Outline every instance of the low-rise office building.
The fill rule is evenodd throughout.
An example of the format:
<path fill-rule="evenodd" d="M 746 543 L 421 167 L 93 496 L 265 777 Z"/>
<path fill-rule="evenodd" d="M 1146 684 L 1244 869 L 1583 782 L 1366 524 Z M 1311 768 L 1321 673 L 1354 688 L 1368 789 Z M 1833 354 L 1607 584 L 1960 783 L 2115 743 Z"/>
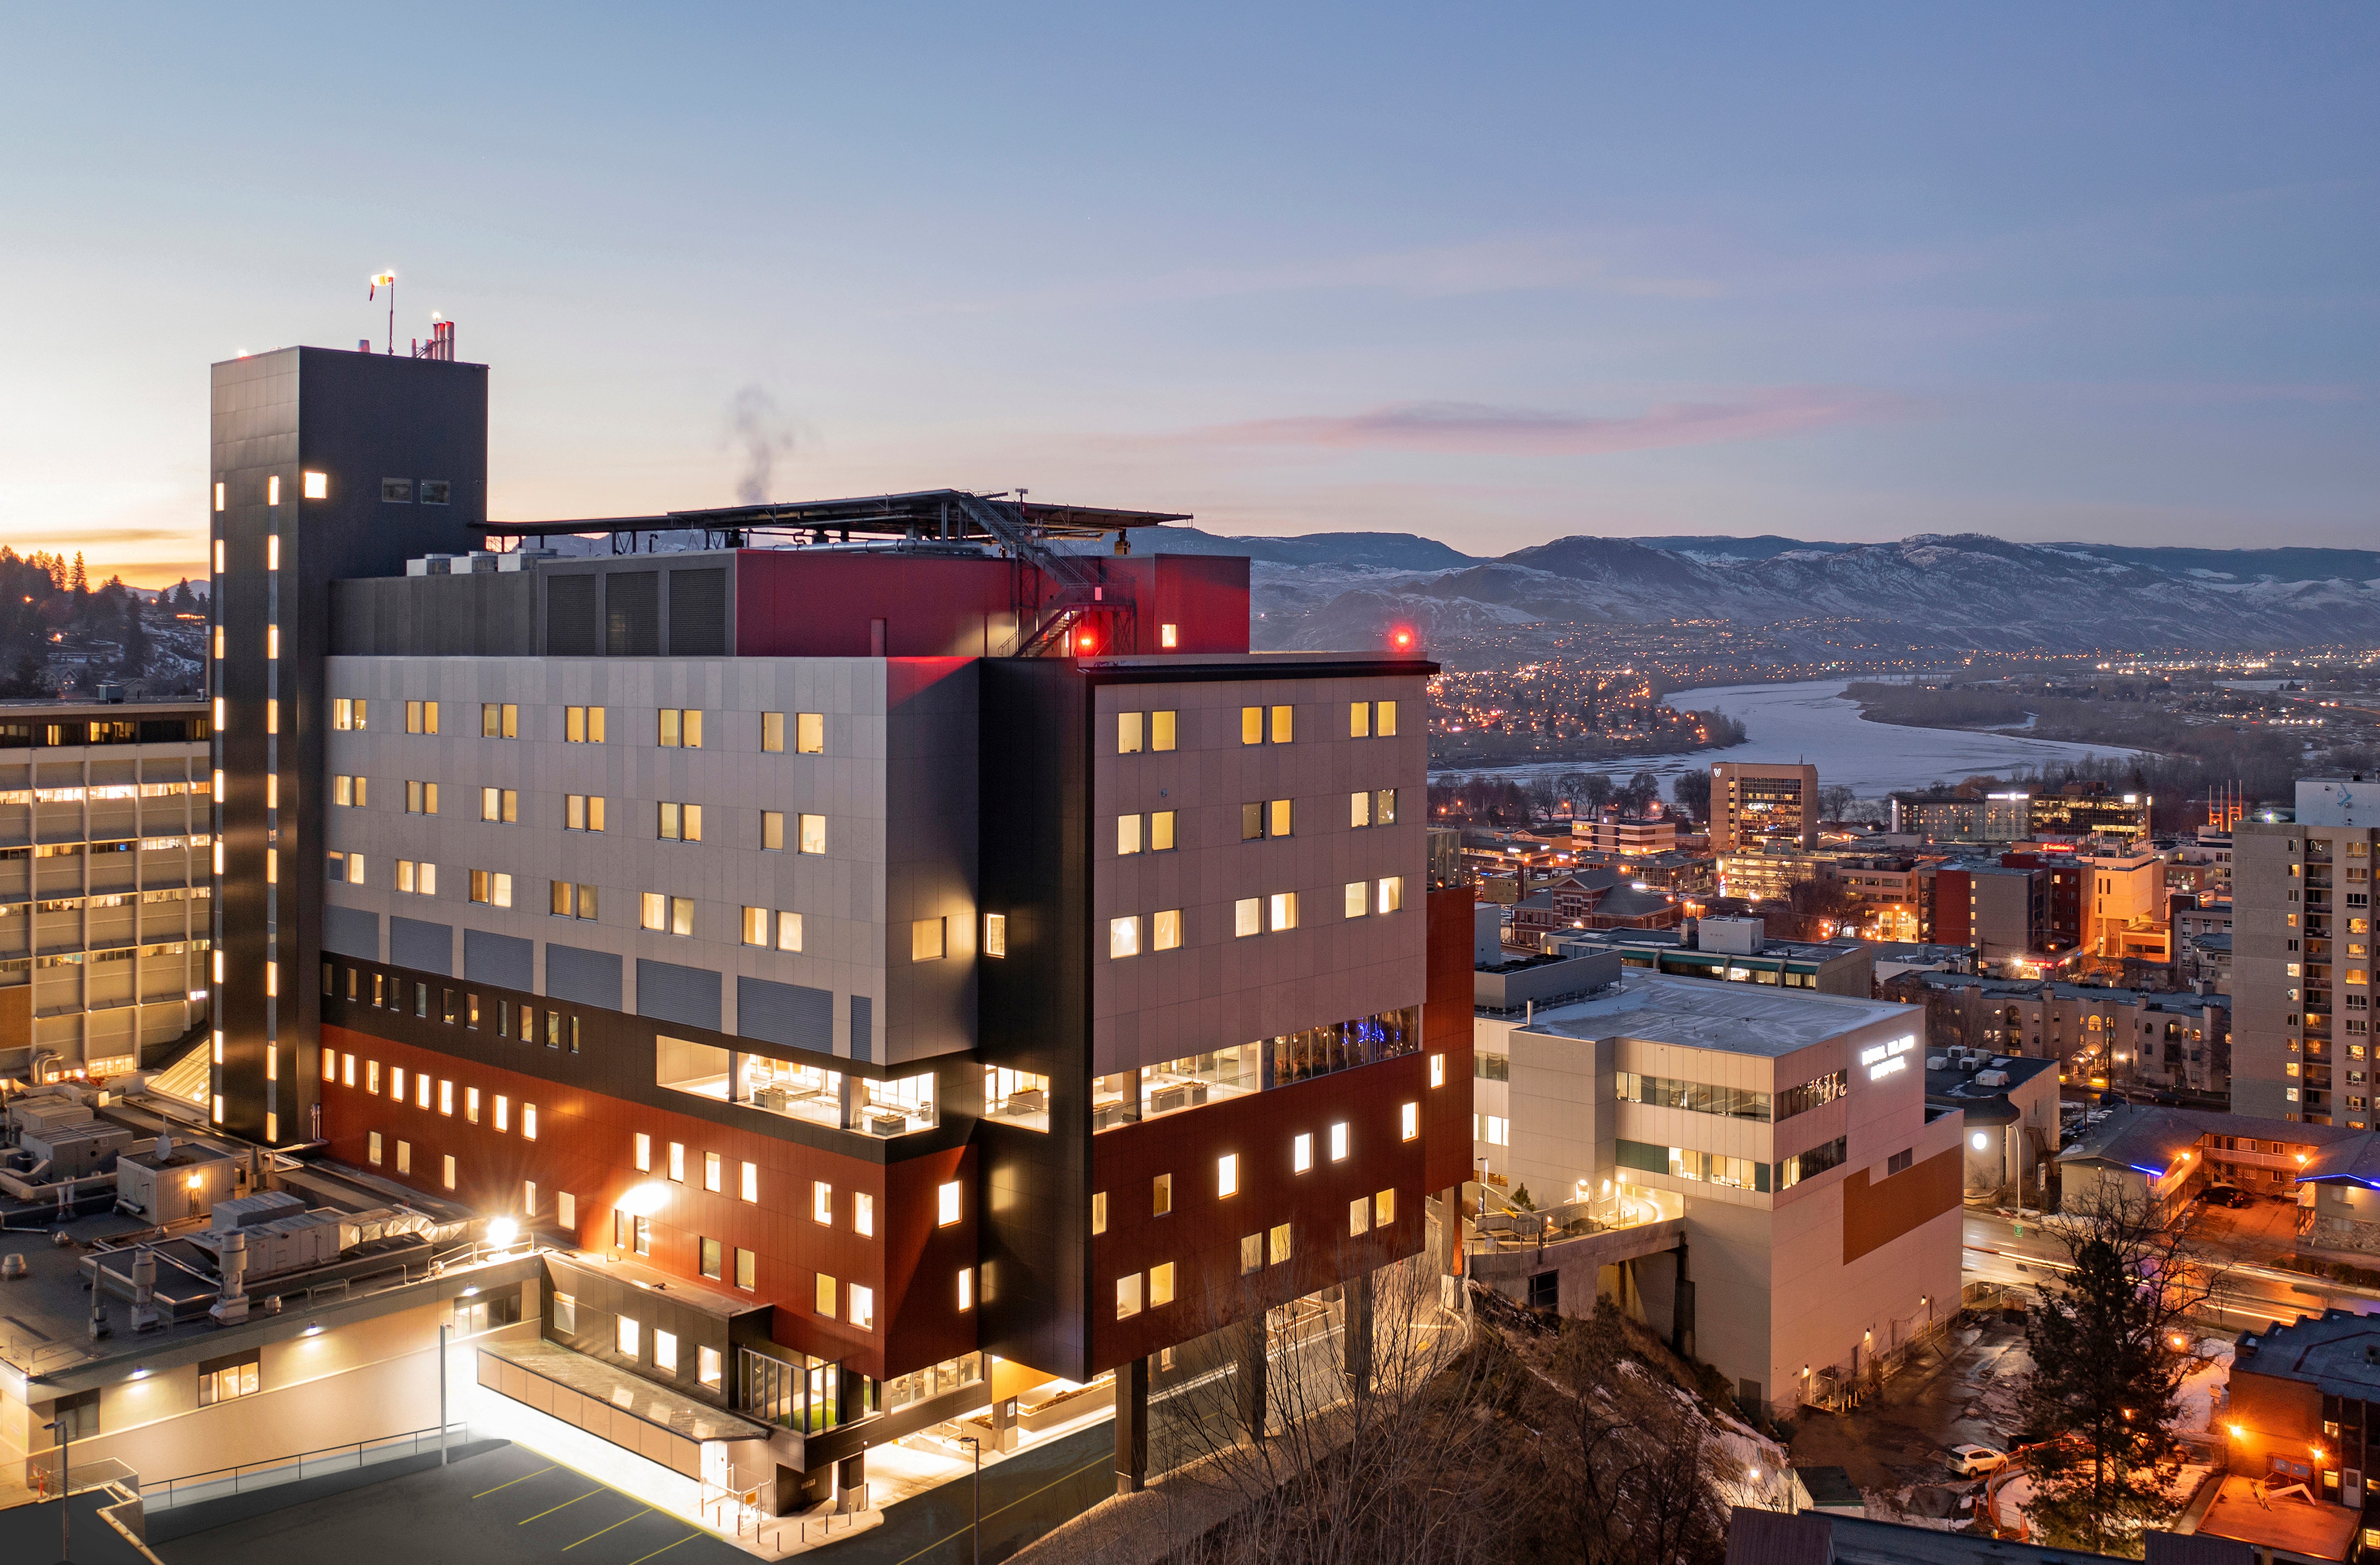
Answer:
<path fill-rule="evenodd" d="M 1853 998 L 1867 998 L 1873 993 L 1876 952 L 1867 943 L 1852 938 L 1818 942 L 1768 939 L 1761 918 L 1705 916 L 1673 929 L 1623 929 L 1557 931 L 1551 940 L 1556 951 L 1614 950 L 1630 967 L 1654 970 L 1669 976 L 1808 989 Z"/>
<path fill-rule="evenodd" d="M 208 1013 L 207 954 L 212 947 L 211 719 L 205 702 L 112 704 L 42 702 L 0 705 L 0 1074 L 33 1081 L 128 1074 L 202 1025 Z"/>
<path fill-rule="evenodd" d="M 2082 1210 L 2101 1201 L 2146 1201 L 2170 1213 L 2211 1183 L 2228 1183 L 2258 1195 L 2299 1200 L 2298 1181 L 2327 1146 L 2366 1139 L 2372 1133 L 2207 1110 L 2126 1104 L 2089 1127 L 2057 1155 L 2066 1210 Z"/>
<path fill-rule="evenodd" d="M 2228 1401 L 2222 1413 L 2231 1473 L 2305 1485 L 2316 1516 L 2327 1521 L 2338 1552 L 2294 1549 L 2271 1556 L 2345 1559 L 2380 1546 L 2380 1527 L 2364 1527 L 2367 1492 L 2380 1462 L 2380 1361 L 2369 1316 L 2334 1309 L 2240 1337 L 2228 1381 Z M 2243 1523 L 2259 1517 L 2252 1502 L 2240 1510 Z M 2247 1535 L 2225 1519 L 2224 1535 Z"/>
<path fill-rule="evenodd" d="M 1475 1108 L 1501 1122 L 1501 1142 L 1483 1137 L 1474 1153 L 1544 1208 L 1557 1206 L 1607 1230 L 1548 1245 L 1512 1287 L 1572 1315 L 1592 1310 L 1595 1292 L 1611 1293 L 1728 1375 L 1746 1406 L 1795 1405 L 1855 1379 L 1957 1306 L 1963 1117 L 1925 1103 L 1921 1012 L 1900 1004 L 1742 984 L 1702 983 L 1627 968 L 1619 988 L 1521 1016 L 1475 1018 Z M 1632 1231 L 1676 1223 L 1677 1248 L 1595 1266 L 1598 1253 L 1621 1254 Z"/>
<path fill-rule="evenodd" d="M 1925 1089 L 1929 1106 L 1959 1109 L 1965 1116 L 1964 1188 L 1971 1195 L 2010 1191 L 2021 1195 L 2037 1190 L 2060 1146 L 2059 1079 L 2055 1062 L 1961 1049 L 1927 1055 Z"/>
<path fill-rule="evenodd" d="M 2044 979 L 2008 979 L 1946 972 L 1927 972 L 1900 977 L 1896 992 L 1927 1006 L 1929 1035 L 1937 1046 L 2053 1060 L 2070 1085 L 2201 1094 L 2219 1098 L 2228 1091 L 2230 1007 L 2226 996 L 2204 992 L 2163 993 Z"/>

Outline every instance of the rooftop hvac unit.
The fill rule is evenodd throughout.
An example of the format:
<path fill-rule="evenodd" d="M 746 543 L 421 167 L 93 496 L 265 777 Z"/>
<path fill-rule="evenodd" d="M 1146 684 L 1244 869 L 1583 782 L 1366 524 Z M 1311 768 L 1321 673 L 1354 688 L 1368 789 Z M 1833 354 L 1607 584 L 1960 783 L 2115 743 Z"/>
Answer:
<path fill-rule="evenodd" d="M 1939 1055 L 1930 1055 L 1925 1058 L 1925 1070 L 1936 1071 L 1947 1069 L 1949 1062 L 1947 1056 Z"/>
<path fill-rule="evenodd" d="M 2006 1087 L 2010 1082 L 2010 1078 L 2006 1071 L 1993 1070 L 1986 1070 L 1978 1073 L 1974 1079 L 1977 1086 L 1996 1087 Z"/>

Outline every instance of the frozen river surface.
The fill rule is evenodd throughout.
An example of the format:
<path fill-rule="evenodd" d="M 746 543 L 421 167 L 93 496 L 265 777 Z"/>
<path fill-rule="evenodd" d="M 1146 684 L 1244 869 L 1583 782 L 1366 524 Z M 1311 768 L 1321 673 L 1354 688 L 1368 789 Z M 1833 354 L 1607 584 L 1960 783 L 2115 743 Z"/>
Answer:
<path fill-rule="evenodd" d="M 1678 709 L 1717 710 L 1742 722 L 1748 737 L 1743 745 L 1682 755 L 1586 764 L 1558 762 L 1503 767 L 1455 769 L 1463 775 L 1530 776 L 1579 770 L 1623 777 L 1644 769 L 1665 780 L 1685 770 L 1706 768 L 1714 760 L 1812 762 L 1823 784 L 1848 784 L 1859 797 L 1876 797 L 1894 790 L 1922 788 L 1938 781 L 1952 783 L 1972 775 L 2003 774 L 2015 768 L 2095 756 L 2123 757 L 2136 752 L 2111 747 L 1951 730 L 1914 728 L 1864 721 L 1855 704 L 1841 696 L 1846 681 L 1829 681 L 1698 688 L 1670 693 L 1664 703 Z"/>

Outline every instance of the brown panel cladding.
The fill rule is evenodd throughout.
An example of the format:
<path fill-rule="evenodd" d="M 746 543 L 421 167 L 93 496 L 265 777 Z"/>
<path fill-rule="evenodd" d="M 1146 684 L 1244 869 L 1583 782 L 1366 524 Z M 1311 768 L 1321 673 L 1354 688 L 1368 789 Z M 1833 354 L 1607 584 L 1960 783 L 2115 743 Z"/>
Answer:
<path fill-rule="evenodd" d="M 1443 1085 L 1427 1092 L 1424 1111 L 1426 1185 L 1432 1192 L 1454 1188 L 1473 1173 L 1474 888 L 1466 885 L 1430 891 L 1427 899 L 1427 976 L 1423 1026 L 1425 1052 L 1443 1057 Z"/>
<path fill-rule="evenodd" d="M 334 1158 L 403 1184 L 493 1214 L 519 1212 L 523 1180 L 538 1183 L 540 1209 L 550 1226 L 559 1194 L 577 1200 L 576 1243 L 598 1254 L 625 1255 L 613 1246 L 613 1208 L 629 1190 L 656 1184 L 667 1194 L 650 1219 L 650 1254 L 635 1258 L 657 1269 L 698 1279 L 699 1239 L 722 1244 L 722 1274 L 711 1285 L 733 1289 L 735 1248 L 757 1255 L 754 1301 L 776 1305 L 772 1337 L 787 1348 L 845 1363 L 880 1379 L 975 1350 L 973 1317 L 956 1311 L 954 1275 L 974 1259 L 975 1212 L 965 1198 L 958 1224 L 936 1227 L 936 1187 L 949 1178 L 972 1183 L 972 1154 L 959 1147 L 893 1166 L 844 1156 L 328 1025 L 322 1046 L 358 1057 L 356 1086 L 325 1087 L 323 1130 Z M 875 1290 L 877 1328 L 869 1332 L 816 1312 L 819 1273 Z M 411 1082 L 421 1073 L 454 1085 L 454 1113 L 418 1107 Z M 812 1217 L 813 1181 L 831 1185 L 834 1222 L 822 1226 Z M 874 1237 L 854 1231 L 854 1195 L 874 1199 Z M 740 1199 L 741 1163 L 758 1165 L 759 1202 Z M 634 1135 L 651 1137 L 651 1171 L 634 1168 Z M 722 1156 L 721 1191 L 705 1189 L 705 1152 Z M 670 1144 L 686 1147 L 685 1182 L 669 1180 Z M 390 1069 L 407 1072 L 407 1099 L 389 1098 Z M 443 1189 L 442 1159 L 457 1158 L 457 1188 Z M 369 1061 L 382 1065 L 382 1096 L 366 1091 Z M 411 1173 L 397 1172 L 395 1143 L 411 1144 Z M 369 1132 L 383 1134 L 382 1164 L 369 1163 Z M 508 1129 L 496 1131 L 493 1098 L 506 1096 Z M 524 1105 L 536 1105 L 537 1139 L 525 1139 Z M 468 1122 L 466 1092 L 480 1089 L 479 1123 Z"/>
<path fill-rule="evenodd" d="M 1925 1222 L 1961 1205 L 1962 1146 L 1955 1146 L 1877 1184 L 1871 1185 L 1866 1169 L 1852 1170 L 1843 1183 L 1843 1261 L 1846 1265 L 1922 1226 Z"/>
<path fill-rule="evenodd" d="M 1422 1250 L 1426 1227 L 1423 1141 L 1401 1139 L 1402 1107 L 1427 1095 L 1427 1057 L 1415 1054 L 1111 1130 L 1091 1138 L 1092 1189 L 1107 1195 L 1107 1231 L 1091 1240 L 1089 1370 L 1095 1373 L 1193 1338 L 1260 1307 L 1284 1303 Z M 1293 1227 L 1293 1259 L 1242 1277 L 1242 1239 L 1286 1222 Z M 1350 1204 L 1385 1190 L 1396 1191 L 1394 1222 L 1358 1238 L 1350 1234 Z M 1136 1271 L 1143 1277 L 1144 1303 L 1138 1315 L 1116 1319 L 1116 1279 Z M 1147 1304 L 1148 1269 L 1168 1261 L 1175 1267 L 1173 1304 Z M 1235 1152 L 1239 1158 L 1239 1193 L 1218 1195 L 1217 1160 Z M 1301 1133 L 1313 1135 L 1313 1167 L 1303 1174 L 1293 1171 L 1293 1139 Z M 1349 1157 L 1337 1163 L 1330 1158 L 1330 1129 L 1337 1122 L 1350 1128 Z M 1172 1212 L 1153 1214 L 1153 1182 L 1160 1173 L 1172 1175 Z"/>

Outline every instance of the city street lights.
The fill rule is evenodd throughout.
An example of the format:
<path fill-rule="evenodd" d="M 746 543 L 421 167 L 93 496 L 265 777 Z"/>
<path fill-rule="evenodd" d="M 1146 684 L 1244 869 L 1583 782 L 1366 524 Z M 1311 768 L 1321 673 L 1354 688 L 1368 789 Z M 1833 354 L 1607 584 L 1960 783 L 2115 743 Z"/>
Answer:
<path fill-rule="evenodd" d="M 970 1527 L 972 1557 L 975 1565 L 980 1565 L 980 1471 L 981 1460 L 980 1442 L 977 1437 L 963 1435 L 957 1438 L 969 1446 L 974 1461 L 973 1493 L 973 1517 Z"/>

